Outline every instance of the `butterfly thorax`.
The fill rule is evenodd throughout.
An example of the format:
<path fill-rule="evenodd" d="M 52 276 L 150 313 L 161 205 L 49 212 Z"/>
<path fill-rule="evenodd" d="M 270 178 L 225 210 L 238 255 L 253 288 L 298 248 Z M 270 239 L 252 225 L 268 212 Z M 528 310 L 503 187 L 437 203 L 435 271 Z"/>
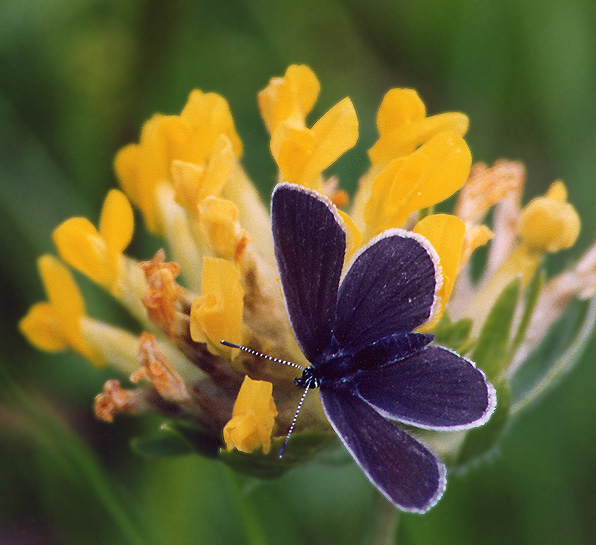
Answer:
<path fill-rule="evenodd" d="M 316 388 L 320 386 L 323 381 L 327 386 L 336 381 L 340 382 L 350 374 L 351 375 L 350 371 L 353 366 L 353 356 L 350 354 L 346 354 L 339 351 L 329 351 L 329 353 L 323 355 L 311 366 L 305 369 L 301 377 L 295 380 L 296 385 L 305 388 Z"/>

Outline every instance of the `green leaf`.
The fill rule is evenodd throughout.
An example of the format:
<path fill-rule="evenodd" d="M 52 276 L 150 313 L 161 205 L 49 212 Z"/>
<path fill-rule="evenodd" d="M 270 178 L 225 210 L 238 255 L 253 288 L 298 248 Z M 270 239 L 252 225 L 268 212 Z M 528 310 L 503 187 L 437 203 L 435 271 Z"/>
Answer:
<path fill-rule="evenodd" d="M 553 324 L 544 338 L 519 367 L 510 379 L 513 403 L 512 413 L 517 412 L 538 397 L 542 392 L 551 387 L 559 381 L 565 373 L 569 371 L 581 356 L 593 334 L 596 324 L 596 296 L 589 300 L 573 300 L 558 321 Z"/>
<path fill-rule="evenodd" d="M 171 457 L 187 455 L 193 452 L 189 444 L 181 438 L 168 433 L 157 432 L 157 433 L 147 436 L 133 438 L 130 442 L 132 450 L 138 454 L 149 457 Z"/>
<path fill-rule="evenodd" d="M 484 323 L 476 345 L 471 355 L 471 359 L 476 363 L 477 367 L 483 370 L 490 381 L 498 377 L 503 367 L 507 363 L 506 359 L 511 327 L 520 292 L 521 280 L 517 277 L 500 294 L 489 313 Z"/>
<path fill-rule="evenodd" d="M 455 466 L 460 467 L 485 454 L 494 446 L 500 437 L 510 415 L 511 401 L 511 397 L 509 387 L 506 379 L 502 379 L 495 386 L 497 394 L 497 406 L 489 421 L 481 427 L 475 428 L 467 432 L 463 443 L 456 458 Z"/>
<path fill-rule="evenodd" d="M 219 459 L 238 472 L 263 479 L 274 479 L 279 477 L 289 470 L 307 463 L 332 443 L 333 435 L 328 433 L 318 432 L 305 432 L 293 434 L 281 459 L 277 456 L 285 438 L 279 438 L 273 441 L 271 452 L 266 455 L 255 453 L 245 453 L 237 451 L 229 452 L 221 449 Z"/>
<path fill-rule="evenodd" d="M 191 422 L 180 420 L 167 422 L 162 425 L 162 429 L 169 432 L 179 434 L 180 437 L 184 438 L 196 453 L 209 458 L 216 458 L 222 443 L 221 438 L 199 426 Z"/>
<path fill-rule="evenodd" d="M 533 277 L 524 294 L 525 304 L 523 314 L 518 327 L 515 337 L 508 350 L 507 360 L 509 363 L 524 339 L 529 325 L 540 293 L 545 281 L 545 273 L 541 270 L 537 270 Z"/>
<path fill-rule="evenodd" d="M 472 327 L 473 321 L 467 317 L 453 322 L 448 319 L 442 321 L 434 328 L 433 332 L 435 336 L 435 343 L 452 349 L 461 352 L 461 348 L 467 343 Z"/>
<path fill-rule="evenodd" d="M 162 424 L 159 430 L 147 436 L 138 437 L 131 440 L 131 448 L 136 452 L 142 455 L 152 457 L 173 457 L 191 454 L 199 454 L 206 457 L 215 458 L 221 445 L 221 440 L 192 423 L 184 421 L 173 421 Z"/>

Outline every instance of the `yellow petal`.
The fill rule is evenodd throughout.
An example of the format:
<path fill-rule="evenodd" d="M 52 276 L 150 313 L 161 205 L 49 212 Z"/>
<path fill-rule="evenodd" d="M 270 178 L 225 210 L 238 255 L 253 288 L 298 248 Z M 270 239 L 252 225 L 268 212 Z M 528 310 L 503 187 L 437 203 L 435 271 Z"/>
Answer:
<path fill-rule="evenodd" d="M 401 227 L 409 215 L 413 210 L 407 204 L 409 193 L 416 190 L 417 185 L 427 169 L 427 157 L 423 154 L 412 154 L 408 157 L 395 159 L 374 179 L 370 192 L 370 196 L 364 207 L 363 218 L 368 227 L 366 240 L 388 228 Z"/>
<path fill-rule="evenodd" d="M 352 102 L 347 97 L 333 107 L 320 118 L 311 129 L 303 128 L 296 128 L 286 124 L 280 124 L 275 131 L 271 139 L 271 150 L 280 170 L 281 176 L 284 180 L 317 189 L 321 172 L 329 166 L 346 151 L 355 145 L 358 137 L 358 122 Z"/>
<path fill-rule="evenodd" d="M 203 262 L 202 285 L 202 295 L 194 299 L 191 308 L 191 336 L 193 340 L 202 341 L 204 335 L 212 344 L 212 348 L 220 352 L 230 351 L 220 344 L 221 339 L 237 344 L 241 343 L 243 303 L 244 291 L 240 283 L 240 271 L 231 263 L 225 259 L 205 257 Z"/>
<path fill-rule="evenodd" d="M 199 206 L 199 227 L 203 235 L 206 239 L 208 243 L 217 255 L 229 259 L 235 259 L 240 243 L 245 245 L 247 236 L 238 223 L 238 216 L 239 214 L 237 206 L 231 201 L 214 197 L 207 197 Z"/>
<path fill-rule="evenodd" d="M 99 232 L 86 218 L 71 218 L 56 228 L 53 234 L 54 241 L 63 260 L 98 284 L 110 290 L 114 296 L 119 296 L 120 292 L 119 282 L 121 272 L 122 252 L 128 245 L 132 237 L 134 226 L 133 212 L 130 203 L 124 194 L 117 190 L 111 190 L 106 198 L 100 219 Z"/>
<path fill-rule="evenodd" d="M 242 143 L 235 129 L 232 115 L 227 102 L 223 97 L 215 93 L 204 93 L 199 90 L 193 90 L 190 95 L 186 104 L 179 117 L 187 121 L 192 129 L 192 137 L 187 141 L 187 145 L 182 153 L 176 156 L 177 159 L 193 163 L 200 164 L 206 161 L 213 151 L 216 142 L 221 134 L 225 135 L 232 146 L 234 155 L 239 158 L 242 154 Z"/>
<path fill-rule="evenodd" d="M 196 207 L 201 197 L 203 182 L 205 175 L 205 167 L 188 162 L 177 160 L 173 160 L 171 167 L 171 174 L 174 187 L 176 191 L 176 199 L 178 203 L 191 213 L 196 214 Z"/>
<path fill-rule="evenodd" d="M 114 169 L 121 186 L 133 203 L 138 204 L 142 198 L 142 189 L 139 181 L 138 168 L 140 160 L 141 150 L 139 144 L 128 144 L 119 150 L 116 154 L 114 161 Z"/>
<path fill-rule="evenodd" d="M 19 323 L 19 329 L 26 338 L 31 343 L 38 349 L 51 352 L 56 352 L 64 350 L 68 347 L 67 343 L 61 332 L 59 321 L 53 309 L 52 305 L 46 302 L 41 302 L 32 306 L 27 314 Z"/>
<path fill-rule="evenodd" d="M 156 190 L 159 184 L 169 179 L 171 164 L 174 159 L 179 158 L 185 153 L 191 134 L 191 127 L 185 120 L 178 116 L 166 116 L 158 114 L 154 116 L 143 125 L 139 144 L 126 146 L 117 155 L 115 161 L 115 170 L 121 184 L 130 199 L 142 212 L 149 231 L 155 234 L 161 234 L 162 227 L 156 203 Z"/>
<path fill-rule="evenodd" d="M 232 173 L 234 157 L 232 144 L 226 135 L 222 134 L 216 141 L 208 163 L 205 176 L 199 197 L 199 202 L 210 195 L 219 196 L 224 186 L 229 179 Z"/>
<path fill-rule="evenodd" d="M 134 228 L 134 220 L 133 211 L 129 201 L 121 191 L 115 190 L 111 190 L 106 197 L 100 218 L 99 225 L 99 233 L 104 241 L 109 253 L 116 254 L 121 254 L 129 244 L 132 239 Z"/>
<path fill-rule="evenodd" d="M 311 130 L 306 128 L 300 129 L 291 128 L 285 125 L 280 125 L 276 130 L 271 139 L 271 148 L 272 154 L 276 161 L 282 177 L 284 180 L 294 183 L 301 183 L 304 178 L 303 175 L 304 169 L 315 149 L 316 145 L 316 139 L 314 134 Z"/>
<path fill-rule="evenodd" d="M 414 89 L 396 88 L 388 91 L 385 95 L 377 113 L 377 126 L 380 136 L 393 129 L 402 125 L 426 118 L 426 111 L 425 106 L 418 94 Z"/>
<path fill-rule="evenodd" d="M 438 294 L 441 300 L 443 310 L 451 294 L 459 270 L 466 224 L 456 216 L 445 214 L 436 214 L 427 216 L 417 223 L 413 231 L 427 238 L 439 255 L 443 278 L 443 284 Z"/>
<path fill-rule="evenodd" d="M 155 234 L 162 234 L 164 228 L 157 200 L 158 186 L 164 182 L 171 183 L 171 168 L 174 160 L 190 163 L 203 167 L 214 151 L 222 151 L 218 148 L 221 135 L 224 136 L 235 157 L 240 157 L 242 150 L 242 144 L 236 132 L 228 104 L 221 96 L 213 93 L 203 93 L 195 89 L 191 94 L 180 116 L 155 115 L 143 125 L 139 144 L 126 146 L 117 155 L 115 161 L 116 173 L 124 190 L 132 201 L 142 212 L 148 229 Z"/>
<path fill-rule="evenodd" d="M 315 75 L 310 68 L 304 65 L 292 65 L 287 68 L 284 78 L 272 78 L 267 87 L 258 93 L 258 103 L 261 115 L 270 134 L 274 132 L 280 124 L 284 122 L 293 127 L 304 127 L 306 115 L 312 110 L 319 93 L 320 85 Z"/>
<path fill-rule="evenodd" d="M 85 315 L 86 311 L 82 296 L 70 272 L 55 258 L 49 255 L 44 255 L 39 258 L 38 263 L 41 277 L 49 300 L 60 323 L 62 333 L 73 349 L 82 343 L 80 330 L 80 318 Z"/>
<path fill-rule="evenodd" d="M 53 239 L 61 258 L 67 263 L 101 286 L 107 287 L 111 285 L 113 272 L 108 255 L 108 251 L 105 242 L 91 222 L 85 218 L 70 218 L 57 227 L 53 234 Z"/>
<path fill-rule="evenodd" d="M 408 195 L 407 205 L 412 212 L 439 203 L 452 195 L 463 186 L 468 176 L 471 164 L 471 153 L 465 141 L 458 135 L 452 132 L 442 132 L 431 139 L 416 152 L 424 155 L 427 159 L 427 168 L 423 177 L 419 179 L 415 189 L 411 190 Z"/>
<path fill-rule="evenodd" d="M 572 205 L 566 202 L 566 189 L 562 182 L 554 182 L 549 190 L 544 196 L 533 199 L 523 210 L 519 222 L 518 231 L 520 239 L 529 247 L 541 252 L 554 252 L 571 247 L 575 242 L 580 232 L 580 221 L 578 213 Z"/>
<path fill-rule="evenodd" d="M 37 260 L 40 274 L 49 302 L 34 305 L 30 311 L 20 324 L 21 330 L 33 344 L 43 349 L 53 351 L 69 348 L 79 353 L 94 363 L 99 364 L 101 359 L 86 343 L 83 338 L 81 328 L 81 322 L 85 315 L 85 306 L 81 295 L 75 282 L 67 268 L 62 265 L 57 259 L 49 255 L 43 255 Z"/>
<path fill-rule="evenodd" d="M 338 209 L 338 213 L 343 220 L 343 226 L 346 232 L 346 250 L 344 263 L 348 263 L 356 251 L 361 246 L 362 240 L 362 235 L 361 233 L 349 215 L 343 211 Z"/>
<path fill-rule="evenodd" d="M 356 144 L 358 137 L 358 121 L 354 107 L 349 98 L 344 98 L 324 114 L 312 127 L 316 142 L 315 150 L 303 173 L 303 179 L 305 183 L 317 176 L 340 157 L 343 153 L 350 149 Z"/>
<path fill-rule="evenodd" d="M 486 225 L 480 224 L 482 225 L 466 225 L 466 231 L 464 237 L 460 267 L 460 269 L 467 264 L 473 252 L 478 248 L 487 244 L 493 237 L 492 231 Z"/>
<path fill-rule="evenodd" d="M 411 89 L 392 89 L 386 94 L 380 107 L 377 118 L 377 125 L 380 136 L 377 142 L 369 151 L 369 156 L 373 164 L 379 166 L 385 165 L 394 159 L 411 153 L 419 146 L 441 132 L 446 131 L 454 132 L 460 136 L 464 135 L 468 127 L 468 118 L 463 114 L 455 112 L 440 114 L 426 118 L 424 105 L 415 91 Z"/>
<path fill-rule="evenodd" d="M 278 413 L 272 395 L 272 386 L 271 382 L 252 380 L 246 375 L 233 408 L 233 418 L 226 424 L 223 431 L 226 447 L 229 451 L 235 449 L 245 452 L 252 452 L 261 448 L 266 455 L 269 451 L 271 446 L 271 436 L 275 420 Z"/>
<path fill-rule="evenodd" d="M 391 227 L 401 227 L 412 212 L 437 204 L 450 196 L 464 184 L 468 175 L 471 163 L 471 154 L 465 141 L 455 133 L 443 132 L 432 138 L 417 150 L 406 157 L 393 160 L 373 181 L 370 197 L 364 207 L 364 219 L 369 227 L 368 231 L 371 236 Z"/>

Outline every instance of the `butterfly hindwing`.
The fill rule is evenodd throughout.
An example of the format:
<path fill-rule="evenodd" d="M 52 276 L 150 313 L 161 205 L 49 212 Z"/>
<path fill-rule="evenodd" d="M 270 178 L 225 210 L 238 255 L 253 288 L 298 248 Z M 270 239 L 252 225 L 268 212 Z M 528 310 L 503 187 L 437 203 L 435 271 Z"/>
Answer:
<path fill-rule="evenodd" d="M 389 500 L 399 508 L 408 511 L 422 513 L 431 508 L 440 498 L 444 490 L 446 481 L 444 464 L 418 442 L 386 420 L 363 401 L 348 391 L 340 389 L 328 389 L 321 387 L 320 391 L 322 404 L 328 419 L 345 446 L 369 479 L 383 494 Z"/>
<path fill-rule="evenodd" d="M 494 389 L 486 380 L 483 372 L 475 367 L 471 361 L 447 349 L 436 346 L 430 346 L 392 365 L 361 374 L 352 381 L 355 393 L 371 405 L 383 416 L 420 427 L 434 429 L 465 429 L 480 425 L 488 419 L 496 404 L 496 397 Z"/>
<path fill-rule="evenodd" d="M 283 183 L 277 185 L 273 193 L 271 205 L 272 225 L 275 253 L 286 306 L 295 336 L 304 354 L 309 361 L 316 361 L 321 352 L 330 346 L 336 307 L 338 287 L 346 248 L 346 236 L 335 208 L 329 200 L 310 190 L 294 184 Z"/>
<path fill-rule="evenodd" d="M 402 332 L 410 332 L 430 318 L 434 309 L 437 290 L 440 286 L 441 280 L 436 252 L 424 237 L 399 229 L 391 229 L 372 239 L 370 243 L 361 250 L 350 266 L 339 289 L 334 334 L 340 347 L 349 352 L 354 352 L 386 336 Z"/>

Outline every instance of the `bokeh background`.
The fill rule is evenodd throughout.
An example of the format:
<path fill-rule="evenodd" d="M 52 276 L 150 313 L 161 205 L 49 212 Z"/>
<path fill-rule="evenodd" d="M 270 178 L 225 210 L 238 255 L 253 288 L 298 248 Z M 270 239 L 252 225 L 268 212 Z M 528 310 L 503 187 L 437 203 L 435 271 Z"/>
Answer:
<path fill-rule="evenodd" d="M 200 1 L 1 0 L 0 5 L 0 183 L 2 311 L 0 315 L 0 543 L 13 545 L 86 544 L 297 544 L 358 543 L 370 516 L 371 488 L 355 466 L 308 466 L 269 483 L 239 477 L 217 462 L 196 458 L 145 459 L 129 449 L 129 438 L 156 428 L 158 420 L 120 418 L 113 426 L 96 422 L 91 411 L 92 399 L 112 373 L 95 369 L 77 356 L 41 354 L 32 349 L 16 331 L 16 323 L 32 303 L 44 297 L 34 261 L 41 252 L 53 252 L 51 230 L 68 216 L 81 215 L 96 221 L 105 192 L 116 185 L 111 162 L 118 147 L 137 139 L 142 122 L 155 112 L 178 113 L 192 88 L 218 92 L 229 100 L 245 150 L 243 163 L 266 200 L 277 175 L 256 103 L 256 92 L 293 62 L 310 64 L 321 81 L 322 91 L 312 119 L 348 94 L 354 102 L 360 119 L 360 143 L 333 168 L 349 191 L 367 165 L 365 151 L 376 139 L 374 116 L 385 90 L 399 85 L 417 88 L 431 113 L 459 110 L 470 115 L 471 127 L 467 138 L 476 160 L 491 162 L 500 157 L 523 160 L 529 170 L 526 200 L 545 190 L 553 179 L 563 178 L 584 222 L 577 248 L 550 258 L 549 267 L 555 271 L 570 263 L 595 238 L 596 223 L 596 3 L 591 0 L 416 1 L 312 0 L 289 2 L 276 0 Z M 444 499 L 426 516 L 404 515 L 399 523 L 400 544 L 453 543 L 596 544 L 596 371 L 594 342 L 566 380 L 514 422 L 492 457 L 462 474 L 451 475 Z M 97 289 L 81 278 L 90 313 L 129 326 L 127 317 Z M 129 253 L 146 259 L 160 242 L 138 233 Z"/>

